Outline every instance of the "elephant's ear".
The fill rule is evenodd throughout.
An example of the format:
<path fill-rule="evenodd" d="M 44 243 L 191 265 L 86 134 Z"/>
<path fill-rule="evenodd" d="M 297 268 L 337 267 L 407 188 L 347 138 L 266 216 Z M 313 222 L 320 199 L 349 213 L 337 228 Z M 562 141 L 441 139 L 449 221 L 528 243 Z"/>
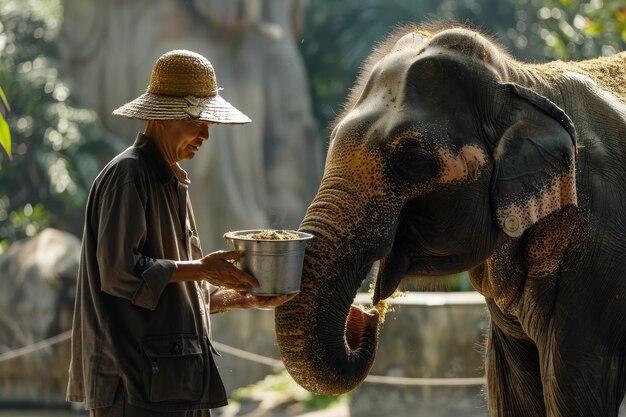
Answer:
<path fill-rule="evenodd" d="M 519 237 L 526 230 L 543 218 L 569 205 L 577 206 L 575 175 L 576 136 L 574 127 L 569 117 L 554 103 L 532 91 L 515 84 L 502 84 L 501 88 L 510 106 L 504 113 L 505 120 L 499 120 L 506 128 L 494 150 L 495 169 L 492 180 L 491 197 L 498 223 L 505 233 L 512 237 Z"/>

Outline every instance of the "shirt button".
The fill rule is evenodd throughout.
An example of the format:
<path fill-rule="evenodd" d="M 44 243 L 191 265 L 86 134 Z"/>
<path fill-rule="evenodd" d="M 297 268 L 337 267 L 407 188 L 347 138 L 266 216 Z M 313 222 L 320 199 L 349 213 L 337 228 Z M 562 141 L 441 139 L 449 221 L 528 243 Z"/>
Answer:
<path fill-rule="evenodd" d="M 170 346 L 170 352 L 173 354 L 178 354 L 182 353 L 182 344 L 178 341 L 174 341 Z"/>

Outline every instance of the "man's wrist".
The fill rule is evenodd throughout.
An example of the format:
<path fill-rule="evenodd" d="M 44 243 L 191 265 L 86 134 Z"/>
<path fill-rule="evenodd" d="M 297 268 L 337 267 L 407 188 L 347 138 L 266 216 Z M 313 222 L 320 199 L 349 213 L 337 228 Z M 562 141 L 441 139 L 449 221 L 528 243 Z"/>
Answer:
<path fill-rule="evenodd" d="M 176 282 L 197 281 L 202 279 L 200 275 L 202 268 L 199 267 L 203 264 L 198 260 L 193 260 L 189 261 L 174 261 L 175 268 L 173 272 L 171 277 L 170 282 Z"/>

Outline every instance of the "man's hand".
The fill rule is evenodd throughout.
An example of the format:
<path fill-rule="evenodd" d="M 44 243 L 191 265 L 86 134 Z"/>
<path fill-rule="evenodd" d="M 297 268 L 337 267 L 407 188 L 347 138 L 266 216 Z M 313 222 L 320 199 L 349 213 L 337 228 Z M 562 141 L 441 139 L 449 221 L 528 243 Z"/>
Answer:
<path fill-rule="evenodd" d="M 239 291 L 245 291 L 251 288 L 257 288 L 259 284 L 256 278 L 240 270 L 231 263 L 238 260 L 244 255 L 239 251 L 218 251 L 207 255 L 198 260 L 190 261 L 176 261 L 177 268 L 172 275 L 170 282 L 177 282 L 205 280 L 214 285 L 220 287 L 224 287 Z"/>
<path fill-rule="evenodd" d="M 270 296 L 261 296 L 229 290 L 222 289 L 212 294 L 210 304 L 212 313 L 217 312 L 222 312 L 233 309 L 248 309 L 252 308 L 263 309 L 272 309 L 281 305 L 297 296 L 297 293 L 288 295 Z"/>
<path fill-rule="evenodd" d="M 259 286 L 258 281 L 252 276 L 240 270 L 236 267 L 230 261 L 234 262 L 240 260 L 244 253 L 238 251 L 217 251 L 204 256 L 200 261 L 202 268 L 200 273 L 203 278 L 215 286 L 230 288 L 239 291 L 245 291 L 251 288 L 255 288 Z"/>

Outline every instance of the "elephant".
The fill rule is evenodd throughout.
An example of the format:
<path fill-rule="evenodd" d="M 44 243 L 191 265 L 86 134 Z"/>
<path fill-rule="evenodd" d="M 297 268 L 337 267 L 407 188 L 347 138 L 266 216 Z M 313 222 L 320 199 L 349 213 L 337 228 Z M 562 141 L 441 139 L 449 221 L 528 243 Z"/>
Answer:
<path fill-rule="evenodd" d="M 275 330 L 280 354 L 289 373 L 303 387 L 318 394 L 337 394 L 352 390 L 365 379 L 374 361 L 381 325 L 379 310 L 351 305 L 360 285 L 376 261 L 380 264 L 372 292 L 373 306 L 391 296 L 405 276 L 436 277 L 468 270 L 473 287 L 485 297 L 489 319 L 484 354 L 487 402 L 491 416 L 524 417 L 615 417 L 626 390 L 626 66 L 626 53 L 578 62 L 523 63 L 512 58 L 502 47 L 481 32 L 461 26 L 429 27 L 410 26 L 392 34 L 372 51 L 331 130 L 322 182 L 298 229 L 314 235 L 305 252 L 300 295 L 275 310 Z"/>

